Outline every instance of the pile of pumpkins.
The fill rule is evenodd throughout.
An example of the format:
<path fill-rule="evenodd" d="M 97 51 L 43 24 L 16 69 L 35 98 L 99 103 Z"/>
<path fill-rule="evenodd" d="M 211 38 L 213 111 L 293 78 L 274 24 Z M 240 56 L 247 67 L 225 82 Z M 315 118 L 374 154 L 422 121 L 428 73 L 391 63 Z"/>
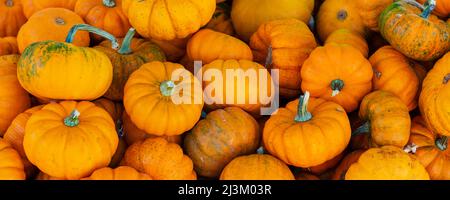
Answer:
<path fill-rule="evenodd" d="M 450 129 L 450 2 L 445 0 L 161 0 L 0 0 L 0 180 L 194 180 L 198 179 L 243 180 L 353 180 L 357 179 L 450 180 L 450 148 L 448 144 Z M 260 115 L 260 109 L 268 105 L 244 103 L 203 103 L 214 94 L 202 92 L 212 82 L 198 79 L 194 72 L 194 61 L 202 61 L 204 69 L 223 71 L 227 69 L 278 69 L 278 80 L 269 78 L 268 82 L 279 88 L 280 108 L 270 116 Z M 191 85 L 196 89 L 185 93 L 193 102 L 177 104 L 172 99 L 181 83 Z M 259 89 L 259 85 L 233 82 L 248 101 L 250 88 Z M 175 72 L 188 80 L 172 80 Z M 226 93 L 216 98 L 226 99 Z"/>

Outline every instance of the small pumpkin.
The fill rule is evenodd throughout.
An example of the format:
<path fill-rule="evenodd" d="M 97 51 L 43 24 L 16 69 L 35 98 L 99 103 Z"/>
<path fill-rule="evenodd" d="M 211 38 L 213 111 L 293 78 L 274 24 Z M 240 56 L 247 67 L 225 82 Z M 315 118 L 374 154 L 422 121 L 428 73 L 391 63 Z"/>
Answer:
<path fill-rule="evenodd" d="M 430 180 L 429 176 L 426 170 L 416 158 L 407 154 L 400 148 L 393 146 L 384 146 L 380 148 L 372 148 L 361 154 L 357 162 L 351 165 L 345 175 L 345 180 Z"/>
<path fill-rule="evenodd" d="M 341 105 L 347 112 L 351 112 L 357 109 L 360 102 L 365 95 L 371 91 L 372 87 L 372 82 L 373 72 L 370 62 L 356 49 L 348 45 L 341 45 L 332 43 L 315 49 L 304 63 L 301 72 L 302 80 L 301 87 L 303 91 L 309 91 L 312 97 L 318 97 L 326 100 L 333 101 Z"/>
<path fill-rule="evenodd" d="M 343 157 L 344 156 L 344 152 L 341 152 L 340 154 L 329 160 L 319 165 L 310 167 L 306 169 L 307 171 L 317 175 L 321 175 L 331 170 L 337 166 Z"/>
<path fill-rule="evenodd" d="M 14 54 L 18 54 L 19 52 L 17 43 L 17 39 L 14 37 L 7 37 L 1 38 L 0 36 L 0 56 Z"/>
<path fill-rule="evenodd" d="M 336 43 L 339 44 L 346 44 L 351 46 L 357 49 L 367 58 L 369 53 L 369 48 L 367 43 L 364 37 L 363 37 L 359 34 L 352 31 L 348 29 L 342 28 L 344 29 L 338 29 L 330 34 L 326 40 L 324 44 Z"/>
<path fill-rule="evenodd" d="M 228 35 L 234 35 L 235 31 L 231 20 L 231 7 L 226 2 L 222 2 L 217 4 L 216 9 L 210 21 L 206 24 L 205 28 L 208 28 L 218 32 L 221 32 Z"/>
<path fill-rule="evenodd" d="M 205 119 L 199 121 L 197 124 L 185 138 L 184 143 L 184 147 L 188 156 L 193 160 L 195 170 L 200 176 L 213 178 L 218 177 L 223 169 L 233 158 L 243 155 L 254 153 L 258 147 L 260 137 L 258 124 L 253 117 L 241 109 L 236 107 L 229 107 L 209 112 Z"/>
<path fill-rule="evenodd" d="M 188 156 L 184 155 L 181 147 L 174 143 L 170 143 L 166 140 L 160 137 L 156 137 L 154 138 L 149 138 L 135 143 L 128 148 L 123 159 L 123 164 L 134 168 L 141 172 L 144 172 L 156 180 L 196 180 L 197 176 L 194 170 L 192 161 Z"/>
<path fill-rule="evenodd" d="M 299 100 L 292 101 L 287 104 L 285 108 L 281 108 L 266 122 L 263 133 L 263 143 L 266 150 L 286 163 L 298 167 L 307 168 L 319 165 L 335 157 L 342 152 L 343 152 L 349 142 L 351 131 L 349 119 L 343 108 L 339 105 L 333 102 L 309 97 L 309 91 L 304 95 L 300 96 Z"/>
<path fill-rule="evenodd" d="M 167 58 L 167 61 L 174 62 L 176 62 L 183 58 L 182 57 L 186 55 L 186 50 L 187 44 L 191 36 L 188 36 L 188 37 L 180 39 L 176 39 L 168 41 L 152 39 L 150 39 L 153 43 L 157 44 L 163 51 Z"/>
<path fill-rule="evenodd" d="M 424 6 L 414 4 L 416 1 L 396 1 L 383 11 L 379 19 L 379 26 L 380 32 L 387 41 L 395 48 L 408 57 L 420 61 L 428 61 L 437 59 L 450 50 L 450 29 L 448 24 L 441 20 L 431 13 L 435 5 L 435 0 L 428 0 L 429 4 Z"/>
<path fill-rule="evenodd" d="M 280 95 L 287 98 L 294 98 L 301 94 L 300 93 L 301 77 L 300 72 L 302 65 L 309 55 L 317 45 L 314 35 L 305 23 L 296 19 L 283 19 L 263 23 L 253 35 L 250 40 L 250 47 L 252 48 L 254 57 L 257 62 L 264 65 L 270 69 L 278 69 Z"/>
<path fill-rule="evenodd" d="M 450 13 L 450 2 L 446 0 L 436 0 L 436 6 L 434 10 L 433 9 L 433 13 L 443 18 L 449 17 Z M 426 0 L 416 0 L 419 2 L 423 4 L 426 3 Z"/>
<path fill-rule="evenodd" d="M 62 8 L 50 8 L 38 12 L 31 17 L 21 28 L 18 33 L 17 39 L 19 50 L 23 55 L 25 50 L 25 49 L 33 43 L 40 42 L 48 40 L 52 40 L 60 42 L 64 42 L 71 28 L 77 24 L 83 24 L 84 22 L 82 18 L 72 11 Z M 89 46 L 90 40 L 89 34 L 86 32 L 82 32 L 73 37 L 73 45 L 85 47 Z"/>
<path fill-rule="evenodd" d="M 125 166 L 121 166 L 114 169 L 107 167 L 101 168 L 94 171 L 89 177 L 81 179 L 84 180 L 152 180 L 152 179 L 149 175 L 142 173 L 138 172 L 138 171 L 131 167 Z"/>
<path fill-rule="evenodd" d="M 380 15 L 383 11 L 387 7 L 395 1 L 393 0 L 358 0 L 356 1 L 355 1 L 357 9 L 364 25 L 368 28 L 374 31 L 378 32 L 378 20 Z"/>
<path fill-rule="evenodd" d="M 25 172 L 24 171 L 24 167 L 22 162 L 20 156 L 17 151 L 12 148 L 9 143 L 8 143 L 3 139 L 0 138 L 0 180 L 25 180 L 26 176 Z"/>
<path fill-rule="evenodd" d="M 336 168 L 334 173 L 332 177 L 332 180 L 343 180 L 345 179 L 345 175 L 347 172 L 347 171 L 352 164 L 357 162 L 362 153 L 366 152 L 364 151 L 366 150 L 356 150 L 346 155 L 339 164 Z"/>
<path fill-rule="evenodd" d="M 73 10 L 77 1 L 78 0 L 21 0 L 25 16 L 29 19 L 32 16 L 37 12 L 43 10 L 47 8 L 64 8 L 69 10 Z"/>
<path fill-rule="evenodd" d="M 298 173 L 296 176 L 295 174 L 295 179 L 298 180 L 320 180 L 319 177 L 318 177 L 315 175 L 305 172 L 302 172 Z"/>
<path fill-rule="evenodd" d="M 19 0 L 3 0 L 0 4 L 0 27 L 2 27 L 2 29 L 0 29 L 0 38 L 9 36 L 13 37 L 17 36 L 17 34 L 20 28 L 27 20 L 23 13 L 21 1 Z"/>
<path fill-rule="evenodd" d="M 159 40 L 169 40 L 185 38 L 189 35 L 198 31 L 203 26 L 207 24 L 212 17 L 216 7 L 216 4 L 214 0 L 181 0 L 175 1 L 163 0 L 159 1 L 147 0 L 123 0 L 121 5 L 126 16 L 127 15 L 132 26 L 136 28 L 137 32 L 141 35 L 147 38 L 153 38 Z"/>
<path fill-rule="evenodd" d="M 78 103 L 74 101 L 63 101 L 59 103 L 49 103 L 40 110 L 33 113 L 26 124 L 23 144 L 26 155 L 30 161 L 42 171 L 47 174 L 54 177 L 69 179 L 79 179 L 87 176 L 92 173 L 95 169 L 107 166 L 116 150 L 118 143 L 118 137 L 115 129 L 115 125 L 110 115 L 103 109 L 90 102 L 84 101 Z"/>

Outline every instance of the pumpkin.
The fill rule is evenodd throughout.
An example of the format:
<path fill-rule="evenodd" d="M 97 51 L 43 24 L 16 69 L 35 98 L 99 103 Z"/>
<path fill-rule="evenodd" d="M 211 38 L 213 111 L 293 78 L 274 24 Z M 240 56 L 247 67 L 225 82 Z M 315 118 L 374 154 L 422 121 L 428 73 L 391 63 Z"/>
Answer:
<path fill-rule="evenodd" d="M 298 180 L 321 180 L 318 177 L 312 174 L 305 172 L 302 172 L 298 173 L 296 176 L 295 174 L 295 179 Z"/>
<path fill-rule="evenodd" d="M 422 84 L 422 91 L 419 98 L 419 107 L 421 112 L 424 119 L 427 123 L 431 131 L 446 136 L 450 136 L 450 103 L 449 98 L 450 93 L 448 89 L 450 85 L 449 81 L 450 79 L 450 53 L 448 53 L 440 59 L 428 73 Z"/>
<path fill-rule="evenodd" d="M 0 136 L 3 136 L 10 124 L 16 116 L 24 111 L 30 107 L 30 98 L 25 90 L 21 87 L 19 82 L 17 79 L 17 65 L 18 56 L 14 55 L 9 56 L 0 56 L 0 115 Z"/>
<path fill-rule="evenodd" d="M 219 177 L 222 170 L 233 158 L 243 155 L 254 153 L 258 147 L 260 137 L 258 124 L 253 117 L 241 109 L 236 107 L 228 107 L 223 109 L 219 109 L 208 113 L 205 119 L 199 121 L 189 134 L 185 137 L 184 145 L 187 155 L 193 160 L 195 171 L 201 176 L 214 178 Z"/>
<path fill-rule="evenodd" d="M 252 114 L 259 114 L 262 106 L 270 103 L 274 97 L 272 89 L 274 89 L 274 85 L 271 76 L 264 67 L 257 63 L 247 60 L 216 60 L 202 67 L 202 75 L 205 100 L 208 108 L 212 110 L 232 106 L 238 107 Z M 249 81 L 245 81 L 246 77 L 251 77 Z M 221 79 L 215 76 L 218 75 L 223 75 Z M 216 81 L 213 77 L 218 79 Z M 251 78 L 254 81 L 250 81 Z"/>
<path fill-rule="evenodd" d="M 116 37 L 125 37 L 126 34 L 131 26 L 127 18 L 124 14 L 121 6 L 122 0 L 77 0 L 74 8 L 74 12 L 84 19 L 86 23 L 104 30 L 110 33 Z M 102 38 L 98 37 L 93 36 L 98 40 Z"/>
<path fill-rule="evenodd" d="M 169 40 L 185 38 L 189 35 L 198 31 L 203 26 L 207 24 L 212 17 L 216 7 L 216 4 L 214 0 L 176 0 L 178 1 L 160 0 L 156 1 L 152 0 L 123 0 L 122 7 L 125 14 L 127 15 L 132 26 L 136 28 L 137 32 L 141 35 L 148 38 L 153 38 L 159 40 Z"/>
<path fill-rule="evenodd" d="M 257 31 L 258 27 L 262 24 L 273 20 L 291 18 L 295 18 L 306 23 L 310 20 L 312 12 L 314 8 L 314 0 L 279 0 L 275 2 L 271 0 L 234 0 L 232 5 L 231 18 L 235 29 L 240 38 L 247 42 L 249 41 L 253 33 Z"/>
<path fill-rule="evenodd" d="M 380 32 L 387 41 L 396 49 L 408 57 L 420 61 L 426 61 L 435 60 L 450 50 L 450 29 L 447 23 L 439 19 L 434 15 L 430 14 L 434 7 L 435 0 L 427 0 L 431 3 L 425 6 L 424 10 L 419 9 L 423 6 L 413 4 L 414 1 L 398 1 L 392 4 L 387 8 L 383 12 L 380 16 L 379 23 Z"/>
<path fill-rule="evenodd" d="M 212 61 L 220 59 L 224 60 L 231 59 L 240 59 L 253 60 L 252 52 L 249 46 L 245 43 L 238 39 L 223 33 L 214 31 L 210 29 L 203 29 L 192 36 L 187 45 L 187 54 L 191 61 L 201 61 L 205 64 L 211 63 Z"/>
<path fill-rule="evenodd" d="M 321 41 L 326 41 L 326 40 L 330 34 L 339 29 L 344 28 L 351 30 L 351 31 L 361 35 L 362 37 L 366 37 L 367 31 L 363 21 L 360 16 L 354 0 L 326 0 L 321 6 L 318 12 L 317 17 L 317 31 Z"/>
<path fill-rule="evenodd" d="M 102 42 L 99 46 L 93 48 L 106 54 L 109 58 L 113 66 L 113 79 L 111 85 L 104 95 L 106 98 L 118 101 L 123 99 L 123 93 L 124 87 L 130 75 L 143 64 L 148 62 L 155 61 L 165 61 L 165 56 L 161 49 L 152 42 L 141 39 L 132 38 L 135 32 L 135 30 L 131 28 L 127 35 L 124 39 L 118 40 L 122 44 L 120 49 L 116 50 L 111 48 L 111 41 L 106 41 Z"/>
<path fill-rule="evenodd" d="M 317 175 L 321 175 L 334 168 L 338 165 L 340 161 L 343 157 L 344 156 L 344 152 L 341 152 L 340 154 L 329 160 L 319 165 L 310 167 L 306 169 L 307 171 Z"/>
<path fill-rule="evenodd" d="M 380 15 L 383 11 L 387 7 L 395 1 L 393 0 L 356 0 L 355 3 L 357 9 L 364 25 L 368 28 L 374 31 L 378 32 L 378 20 Z"/>
<path fill-rule="evenodd" d="M 342 28 L 343 29 L 338 29 L 330 34 L 326 40 L 324 44 L 328 44 L 332 43 L 343 44 L 349 45 L 357 49 L 361 52 L 363 56 L 367 58 L 369 53 L 369 50 L 368 45 L 364 37 L 363 38 L 360 34 L 353 32 L 354 31 L 348 29 Z"/>
<path fill-rule="evenodd" d="M 2 29 L 0 29 L 0 37 L 5 37 L 10 36 L 15 37 L 17 34 L 20 28 L 27 20 L 23 13 L 21 1 L 19 0 L 4 0 L 0 5 L 0 27 L 2 27 Z"/>
<path fill-rule="evenodd" d="M 50 181 L 61 180 L 67 180 L 63 178 L 53 177 L 49 175 L 42 172 L 41 172 L 36 176 L 35 180 L 44 181 L 48 181 L 52 180 Z"/>
<path fill-rule="evenodd" d="M 97 106 L 104 109 L 105 110 L 109 113 L 116 125 L 118 125 L 118 124 L 122 117 L 123 107 L 121 103 L 115 102 L 112 101 L 105 98 L 99 98 L 101 99 L 94 100 L 93 103 Z M 121 127 L 116 127 L 119 128 Z"/>
<path fill-rule="evenodd" d="M 447 0 L 436 0 L 436 6 L 434 10 L 433 9 L 433 13 L 439 16 L 444 18 L 449 17 L 450 13 L 450 2 Z M 417 0 L 418 2 L 422 3 L 422 4 L 426 2 L 426 0 Z"/>
<path fill-rule="evenodd" d="M 0 180 L 25 180 L 26 176 L 24 171 L 24 167 L 20 157 L 16 150 L 15 150 L 11 147 L 9 143 L 0 138 Z"/>
<path fill-rule="evenodd" d="M 14 54 L 18 54 L 19 52 L 16 38 L 14 37 L 7 37 L 1 38 L 0 36 L 0 56 Z"/>
<path fill-rule="evenodd" d="M 206 24 L 205 28 L 208 28 L 213 30 L 219 32 L 229 35 L 234 35 L 235 31 L 231 20 L 231 6 L 226 3 L 218 3 L 216 7 L 216 9 L 210 21 Z"/>
<path fill-rule="evenodd" d="M 373 90 L 381 90 L 388 91 L 398 96 L 404 104 L 406 104 L 409 110 L 415 109 L 417 105 L 417 96 L 420 86 L 420 80 L 412 65 L 413 63 L 408 60 L 404 55 L 396 50 L 391 46 L 386 46 L 379 49 L 371 56 L 369 60 L 372 65 L 374 71 L 373 82 Z"/>
<path fill-rule="evenodd" d="M 179 61 L 182 57 L 186 55 L 186 47 L 188 42 L 190 38 L 190 36 L 187 37 L 182 39 L 176 39 L 168 41 L 161 40 L 151 39 L 150 40 L 159 46 L 163 51 L 167 58 L 167 61 L 174 62 L 175 62 Z"/>
<path fill-rule="evenodd" d="M 77 30 L 87 30 L 98 33 L 115 41 L 113 46 L 119 46 L 113 36 L 96 28 L 86 25 L 76 25 L 71 30 L 66 42 L 50 41 L 52 40 L 34 43 L 26 48 L 19 60 L 17 74 L 20 84 L 29 92 L 35 96 L 52 99 L 79 100 L 89 100 L 96 99 L 103 95 L 110 86 L 113 76 L 113 68 L 111 62 L 105 54 L 97 50 L 84 47 L 77 47 L 71 43 Z"/>
<path fill-rule="evenodd" d="M 335 157 L 343 152 L 349 142 L 351 131 L 349 119 L 343 108 L 339 105 L 333 102 L 315 98 L 311 98 L 308 91 L 304 95 L 300 96 L 299 100 L 292 101 L 287 104 L 285 108 L 278 109 L 277 113 L 272 115 L 265 125 L 263 132 L 263 141 L 265 149 L 272 155 L 277 157 L 286 163 L 298 167 L 306 168 L 319 165 Z"/>
<path fill-rule="evenodd" d="M 69 10 L 61 8 L 49 8 L 36 13 L 26 22 L 18 32 L 17 39 L 19 50 L 23 55 L 25 50 L 25 49 L 32 44 L 36 42 L 40 42 L 48 40 L 52 40 L 60 42 L 64 42 L 69 32 L 74 25 L 79 24 L 83 24 L 84 22 L 80 16 L 73 12 Z M 89 46 L 90 40 L 88 32 L 82 32 L 77 34 L 73 40 L 74 45 L 86 47 Z"/>
<path fill-rule="evenodd" d="M 192 160 L 187 156 L 183 154 L 183 151 L 178 144 L 168 142 L 168 141 L 160 137 L 153 138 L 149 138 L 135 143 L 128 148 L 123 159 L 124 165 L 132 167 L 151 176 L 154 180 L 196 180 L 196 174 L 193 168 Z"/>
<path fill-rule="evenodd" d="M 317 45 L 316 41 L 313 34 L 305 23 L 296 19 L 285 19 L 281 20 L 275 20 L 262 24 L 252 36 L 250 40 L 250 47 L 252 48 L 254 57 L 256 61 L 270 69 L 278 69 L 280 95 L 287 98 L 296 98 L 300 93 L 301 77 L 300 72 L 302 65 L 309 55 Z"/>
<path fill-rule="evenodd" d="M 221 173 L 220 180 L 295 180 L 294 176 L 290 170 L 287 165 L 278 159 L 268 154 L 253 154 L 251 155 L 239 156 L 227 164 Z"/>
<path fill-rule="evenodd" d="M 361 154 L 357 162 L 352 164 L 345 175 L 345 180 L 429 180 L 429 176 L 426 170 L 416 158 L 407 154 L 400 148 L 393 146 L 384 146 L 380 148 L 372 148 Z"/>
<path fill-rule="evenodd" d="M 81 179 L 84 180 L 152 180 L 152 178 L 148 175 L 143 173 L 139 173 L 138 171 L 131 167 L 125 166 L 121 166 L 114 169 L 107 167 L 101 168 L 94 171 L 89 177 Z"/>
<path fill-rule="evenodd" d="M 59 103 L 49 103 L 40 110 L 33 113 L 26 124 L 23 144 L 26 155 L 30 161 L 43 172 L 52 176 L 60 178 L 73 179 L 79 179 L 87 176 L 92 173 L 95 169 L 107 166 L 116 150 L 118 143 L 118 137 L 115 129 L 115 125 L 110 115 L 103 109 L 90 102 L 84 101 L 78 103 L 74 101 L 63 101 Z"/>
<path fill-rule="evenodd" d="M 347 45 L 342 45 L 331 43 L 323 47 L 319 47 L 315 49 L 304 63 L 301 72 L 302 81 L 301 85 L 302 91 L 309 91 L 312 97 L 319 97 L 329 101 L 333 101 L 341 105 L 347 112 L 351 112 L 357 109 L 359 103 L 365 95 L 371 91 L 372 87 L 372 81 L 373 71 L 370 63 L 357 49 Z"/>
<path fill-rule="evenodd" d="M 25 16 L 29 19 L 32 16 L 37 12 L 43 10 L 47 8 L 63 8 L 71 10 L 73 10 L 77 1 L 78 0 L 21 0 Z"/>
<path fill-rule="evenodd" d="M 203 96 L 200 81 L 182 66 L 174 63 L 154 61 L 143 65 L 130 76 L 125 86 L 124 95 L 124 106 L 132 121 L 138 128 L 143 130 L 147 133 L 160 136 L 165 135 L 170 136 L 179 135 L 191 129 L 199 119 L 203 105 Z M 181 78 L 182 76 L 183 80 L 175 80 Z"/>
<path fill-rule="evenodd" d="M 127 148 L 128 147 L 122 135 L 119 132 L 119 140 L 117 148 L 111 159 L 111 160 L 108 166 L 111 167 L 116 167 L 120 165 L 120 163 L 124 156 Z"/>
<path fill-rule="evenodd" d="M 362 153 L 366 152 L 364 151 L 366 150 L 356 150 L 346 155 L 339 164 L 336 168 L 334 173 L 332 177 L 332 180 L 343 180 L 345 179 L 345 175 L 347 172 L 347 171 L 352 164 L 357 162 Z"/>

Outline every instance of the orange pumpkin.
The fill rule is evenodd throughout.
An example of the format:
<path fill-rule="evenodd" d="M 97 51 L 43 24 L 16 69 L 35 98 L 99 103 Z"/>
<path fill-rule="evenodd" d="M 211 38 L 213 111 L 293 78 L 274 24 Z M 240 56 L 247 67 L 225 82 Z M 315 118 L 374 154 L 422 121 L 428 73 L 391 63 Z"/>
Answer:
<path fill-rule="evenodd" d="M 47 8 L 63 8 L 71 10 L 73 10 L 77 1 L 78 0 L 21 0 L 23 6 L 23 10 L 25 15 L 28 19 L 37 12 L 41 10 L 43 10 Z"/>
<path fill-rule="evenodd" d="M 279 69 L 279 92 L 281 96 L 288 98 L 298 97 L 300 93 L 301 78 L 300 71 L 303 64 L 313 50 L 317 45 L 316 41 L 313 34 L 305 23 L 296 19 L 286 19 L 282 20 L 275 20 L 262 24 L 252 36 L 250 40 L 250 46 L 252 49 L 256 61 L 270 69 Z"/>
<path fill-rule="evenodd" d="M 45 172 L 41 172 L 36 176 L 35 180 L 46 181 L 64 180 L 67 180 L 63 178 L 53 177 L 49 175 L 44 173 Z"/>
<path fill-rule="evenodd" d="M 95 169 L 107 166 L 116 150 L 118 143 L 118 137 L 115 129 L 115 125 L 110 115 L 103 109 L 90 102 L 84 101 L 78 103 L 74 101 L 63 101 L 59 103 L 49 103 L 40 110 L 33 113 L 26 124 L 23 144 L 26 155 L 30 161 L 32 163 L 45 173 L 58 178 L 77 179 L 85 177 L 92 173 Z"/>
<path fill-rule="evenodd" d="M 306 169 L 307 171 L 317 175 L 321 175 L 325 173 L 330 170 L 331 170 L 337 166 L 343 157 L 344 156 L 344 152 L 341 152 L 340 154 L 329 160 L 319 165 L 310 167 Z"/>
<path fill-rule="evenodd" d="M 357 162 L 362 153 L 366 152 L 364 151 L 366 150 L 356 150 L 346 155 L 336 168 L 334 173 L 332 177 L 332 180 L 344 180 L 345 178 L 345 174 L 346 174 L 348 169 L 352 164 Z"/>
<path fill-rule="evenodd" d="M 221 32 L 228 35 L 234 35 L 235 31 L 231 20 L 231 7 L 226 3 L 217 3 L 216 9 L 210 21 L 206 24 L 205 28 L 208 28 L 218 32 Z"/>
<path fill-rule="evenodd" d="M 20 28 L 27 20 L 23 13 L 21 1 L 19 0 L 4 0 L 0 5 L 0 38 L 10 36 L 15 37 L 17 34 Z M 1 52 L 0 50 L 0 54 L 1 56 Z"/>
<path fill-rule="evenodd" d="M 304 63 L 301 71 L 302 81 L 301 87 L 303 91 L 309 91 L 312 97 L 319 97 L 329 101 L 333 101 L 341 105 L 347 112 L 351 112 L 357 109 L 359 103 L 365 95 L 371 91 L 372 87 L 372 80 L 373 72 L 369 61 L 356 49 L 348 45 L 340 45 L 333 43 L 315 49 Z"/>
<path fill-rule="evenodd" d="M 114 169 L 107 167 L 98 169 L 93 172 L 89 177 L 81 179 L 84 180 L 152 180 L 152 178 L 148 175 L 143 173 L 139 173 L 138 171 L 131 167 L 125 166 L 121 166 Z"/>
<path fill-rule="evenodd" d="M 363 37 L 359 34 L 352 31 L 348 29 L 342 28 L 344 29 L 338 29 L 330 34 L 326 40 L 324 44 L 336 43 L 339 44 L 346 44 L 351 46 L 357 49 L 367 58 L 369 53 L 369 50 L 368 45 L 364 37 Z"/>
<path fill-rule="evenodd" d="M 101 98 L 94 101 L 93 102 L 95 105 L 107 111 L 110 115 L 115 123 L 118 123 L 119 120 L 121 120 L 123 109 L 122 103 L 114 102 L 105 98 Z"/>
<path fill-rule="evenodd" d="M 313 98 L 309 99 L 309 91 L 299 99 L 288 103 L 285 108 L 281 108 L 266 122 L 263 133 L 263 143 L 266 150 L 286 163 L 298 167 L 306 168 L 319 165 L 335 157 L 342 152 L 343 152 L 349 142 L 351 132 L 350 123 L 346 113 L 342 107 L 334 102 Z"/>
<path fill-rule="evenodd" d="M 0 138 L 0 180 L 25 180 L 26 176 L 24 171 L 24 167 L 20 157 L 16 150 L 15 150 L 11 147 L 9 143 Z"/>
<path fill-rule="evenodd" d="M 18 54 L 19 52 L 17 43 L 17 39 L 14 37 L 7 37 L 1 38 L 0 36 L 0 56 L 14 54 Z"/>
<path fill-rule="evenodd" d="M 433 13 L 439 16 L 444 18 L 449 17 L 450 13 L 450 2 L 447 0 L 436 0 L 436 6 L 434 10 L 433 9 Z M 416 0 L 419 2 L 423 4 L 428 0 Z"/>
<path fill-rule="evenodd" d="M 312 174 L 305 172 L 302 172 L 298 173 L 296 176 L 295 174 L 295 179 L 298 180 L 320 180 L 319 177 L 316 176 Z"/>
<path fill-rule="evenodd" d="M 23 55 L 25 48 L 36 42 L 39 42 L 48 40 L 52 40 L 61 42 L 65 41 L 66 37 L 73 26 L 77 24 L 83 24 L 84 22 L 82 18 L 72 11 L 62 8 L 50 8 L 38 12 L 31 17 L 22 27 L 18 32 L 17 39 L 19 50 Z M 88 32 L 82 32 L 77 34 L 73 40 L 73 44 L 85 47 L 89 46 L 90 40 Z"/>
<path fill-rule="evenodd" d="M 362 21 L 365 26 L 373 31 L 378 31 L 378 20 L 380 15 L 383 11 L 387 7 L 395 1 L 393 0 L 358 0 L 354 3 L 356 3 L 356 7 L 362 20 Z"/>
<path fill-rule="evenodd" d="M 168 41 L 161 40 L 151 39 L 150 40 L 159 46 L 163 51 L 167 58 L 167 61 L 174 62 L 175 62 L 179 61 L 182 57 L 186 55 L 186 47 L 188 42 L 190 38 L 190 36 L 188 36 L 188 37 L 180 39 L 176 39 Z"/>
<path fill-rule="evenodd" d="M 156 137 L 154 138 L 149 138 L 145 140 L 136 142 L 128 148 L 123 159 L 123 164 L 134 168 L 141 172 L 144 172 L 156 180 L 196 180 L 197 176 L 193 168 L 192 160 L 187 156 L 183 154 L 183 151 L 180 146 L 174 143 L 170 143 L 166 140 L 160 137 Z"/>

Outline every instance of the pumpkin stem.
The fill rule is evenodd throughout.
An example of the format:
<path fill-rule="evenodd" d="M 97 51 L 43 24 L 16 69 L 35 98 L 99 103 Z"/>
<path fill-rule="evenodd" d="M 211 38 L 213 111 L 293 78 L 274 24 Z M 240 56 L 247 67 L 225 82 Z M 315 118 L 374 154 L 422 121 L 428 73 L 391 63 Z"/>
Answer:
<path fill-rule="evenodd" d="M 204 119 L 207 117 L 207 113 L 206 112 L 202 110 L 201 114 L 201 118 Z"/>
<path fill-rule="evenodd" d="M 435 9 L 436 5 L 436 0 L 427 0 L 424 5 L 425 7 L 425 8 L 421 14 L 420 15 L 422 18 L 427 19 L 428 19 L 429 16 L 434 9 Z"/>
<path fill-rule="evenodd" d="M 446 75 L 443 80 L 443 84 L 447 84 L 450 79 L 450 73 Z"/>
<path fill-rule="evenodd" d="M 269 69 L 269 67 L 272 63 L 273 62 L 272 57 L 273 50 L 272 45 L 269 45 L 267 52 L 268 51 L 266 58 L 265 65 L 266 70 L 267 69 Z"/>
<path fill-rule="evenodd" d="M 262 146 L 260 147 L 256 150 L 257 154 L 263 155 L 265 152 L 264 147 Z"/>
<path fill-rule="evenodd" d="M 5 5 L 8 7 L 13 7 L 14 5 L 14 4 L 13 0 L 6 0 Z"/>
<path fill-rule="evenodd" d="M 405 146 L 403 150 L 405 150 L 403 151 L 407 153 L 411 153 L 415 154 L 417 150 L 418 146 L 416 144 L 412 143 L 413 144 L 409 144 Z"/>
<path fill-rule="evenodd" d="M 118 49 L 119 48 L 119 44 L 116 38 L 111 34 L 107 32 L 96 27 L 91 26 L 86 24 L 76 24 L 78 25 L 74 25 L 70 30 L 66 38 L 66 41 L 64 42 L 71 43 L 72 43 L 76 33 L 78 30 L 82 30 L 97 34 L 111 41 L 113 50 L 114 49 Z"/>
<path fill-rule="evenodd" d="M 175 86 L 176 86 L 174 82 L 170 80 L 166 81 L 163 81 L 160 85 L 160 91 L 163 96 L 167 97 L 173 95 Z"/>
<path fill-rule="evenodd" d="M 117 5 L 116 4 L 115 0 L 103 0 L 103 5 L 109 8 L 113 8 Z"/>
<path fill-rule="evenodd" d="M 55 20 L 55 23 L 59 25 L 65 25 L 65 20 L 59 17 L 58 16 Z"/>
<path fill-rule="evenodd" d="M 366 122 L 354 131 L 353 131 L 351 135 L 353 136 L 356 135 L 364 133 L 369 133 L 370 131 L 370 122 L 368 121 Z"/>
<path fill-rule="evenodd" d="M 337 19 L 341 21 L 343 21 L 347 18 L 348 14 L 346 10 L 339 10 L 337 14 Z"/>
<path fill-rule="evenodd" d="M 444 151 L 447 149 L 448 143 L 448 138 L 447 136 L 443 136 L 441 137 L 437 139 L 436 138 L 435 144 L 439 150 Z"/>
<path fill-rule="evenodd" d="M 78 125 L 79 124 L 79 120 L 80 112 L 78 110 L 74 109 L 69 116 L 64 119 L 64 124 L 69 127 L 74 127 Z"/>
<path fill-rule="evenodd" d="M 311 94 L 307 91 L 306 90 L 305 94 L 300 96 L 298 106 L 297 114 L 295 118 L 295 121 L 298 122 L 304 122 L 308 121 L 312 118 L 312 114 L 311 113 L 307 111 L 307 107 L 310 95 Z"/>
<path fill-rule="evenodd" d="M 122 138 L 124 135 L 124 131 L 123 124 L 121 119 L 118 119 L 116 122 L 116 128 L 119 138 Z"/>
<path fill-rule="evenodd" d="M 333 97 L 339 94 L 341 90 L 342 90 L 344 86 L 344 82 L 342 80 L 338 79 L 334 80 L 333 80 L 330 85 L 331 85 L 332 93 L 332 97 Z"/>
<path fill-rule="evenodd" d="M 121 47 L 118 51 L 119 54 L 124 55 L 132 53 L 131 44 L 131 42 L 136 32 L 134 28 L 130 28 L 122 42 L 122 46 Z"/>

